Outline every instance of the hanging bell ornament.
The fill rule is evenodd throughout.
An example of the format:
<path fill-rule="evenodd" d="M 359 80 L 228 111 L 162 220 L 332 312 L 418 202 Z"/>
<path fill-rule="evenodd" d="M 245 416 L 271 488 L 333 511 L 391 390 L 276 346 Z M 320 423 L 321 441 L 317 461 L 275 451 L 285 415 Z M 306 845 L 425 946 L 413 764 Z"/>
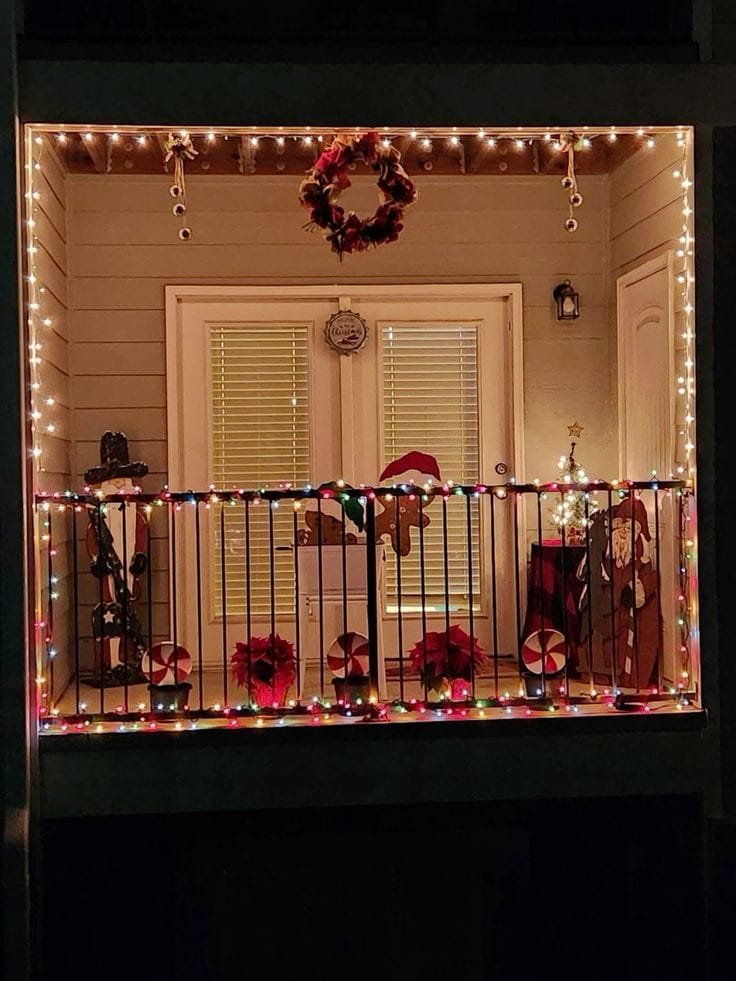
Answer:
<path fill-rule="evenodd" d="M 191 229 L 187 227 L 184 227 L 179 230 L 179 236 L 180 240 L 184 241 L 188 241 L 192 237 L 192 233 Z M 577 225 L 577 221 L 575 224 Z"/>
<path fill-rule="evenodd" d="M 173 206 L 172 211 L 175 216 L 180 217 L 184 215 L 186 211 L 186 206 L 182 202 L 178 202 Z"/>
<path fill-rule="evenodd" d="M 581 206 L 583 202 L 583 198 L 582 194 L 578 192 L 575 192 L 569 197 L 570 203 L 573 207 L 577 207 Z"/>
<path fill-rule="evenodd" d="M 562 177 L 561 182 L 563 189 L 567 190 L 571 190 L 574 186 L 574 182 L 572 178 L 568 175 Z"/>
<path fill-rule="evenodd" d="M 169 189 L 169 191 L 172 197 L 176 198 L 180 196 L 182 192 L 182 188 L 177 184 L 173 184 Z"/>
<path fill-rule="evenodd" d="M 566 231 L 570 233 L 574 232 L 578 229 L 579 225 L 577 218 L 570 217 L 565 220 L 564 226 Z"/>

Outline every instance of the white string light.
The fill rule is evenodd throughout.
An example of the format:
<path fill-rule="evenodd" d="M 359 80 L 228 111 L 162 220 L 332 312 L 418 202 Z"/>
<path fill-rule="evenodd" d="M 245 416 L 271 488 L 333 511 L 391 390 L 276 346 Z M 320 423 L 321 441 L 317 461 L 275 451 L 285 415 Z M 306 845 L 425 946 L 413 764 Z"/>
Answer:
<path fill-rule="evenodd" d="M 675 246 L 676 267 L 675 278 L 678 289 L 679 308 L 683 315 L 683 328 L 678 339 L 679 370 L 676 381 L 676 393 L 678 404 L 677 440 L 675 466 L 676 476 L 691 479 L 694 475 L 694 433 L 695 401 L 694 358 L 694 256 L 693 213 L 691 194 L 692 182 L 689 177 L 691 148 L 689 133 L 678 128 L 677 144 L 682 152 L 681 164 L 672 171 L 673 179 L 679 183 L 683 221 Z"/>
<path fill-rule="evenodd" d="M 690 128 L 678 127 L 674 137 L 682 158 L 672 171 L 672 177 L 679 185 L 682 223 L 673 243 L 678 312 L 682 324 L 677 336 L 675 393 L 677 425 L 674 476 L 689 480 L 695 479 L 695 423 L 694 314 L 695 307 L 694 280 L 693 189 L 691 162 L 692 136 Z M 38 183 L 43 171 L 43 155 L 50 150 L 41 132 L 34 129 L 28 139 L 25 242 L 27 258 L 27 312 L 30 389 L 30 425 L 32 437 L 29 451 L 38 474 L 45 472 L 44 453 L 47 437 L 59 436 L 60 424 L 56 396 L 45 388 L 43 337 L 53 326 L 47 290 L 39 275 L 37 261 L 42 244 L 37 237 L 43 189 Z M 544 142 L 553 150 L 562 150 L 556 130 L 523 129 L 523 138 L 516 132 L 488 127 L 423 129 L 420 137 L 416 129 L 384 127 L 382 134 L 383 143 L 402 137 L 411 137 L 426 152 L 431 151 L 436 140 L 457 148 L 464 141 L 475 138 L 488 148 L 513 145 L 519 150 L 530 144 Z M 677 617 L 683 640 L 681 648 L 683 664 L 689 668 L 691 632 L 690 623 L 694 615 L 694 605 L 687 584 L 690 580 L 690 559 L 695 547 L 695 533 L 683 535 L 683 553 L 681 557 L 680 609 Z M 116 145 L 123 137 L 143 147 L 149 142 L 146 134 L 131 128 L 96 131 L 73 127 L 47 135 L 61 149 L 75 139 L 91 145 L 96 135 Z M 248 139 L 254 149 L 262 143 L 283 148 L 286 139 L 302 141 L 304 145 L 330 143 L 333 131 L 322 130 L 326 136 L 319 135 L 309 127 L 266 131 L 254 126 Z M 581 143 L 587 148 L 595 142 L 609 145 L 626 136 L 637 135 L 641 146 L 653 151 L 662 130 L 605 127 L 586 130 Z M 192 132 L 195 137 L 210 144 L 239 135 L 236 130 L 226 133 L 205 128 Z M 690 521 L 688 504 L 684 501 L 683 522 Z"/>
<path fill-rule="evenodd" d="M 40 243 L 37 237 L 38 220 L 41 210 L 41 193 L 35 185 L 36 175 L 42 173 L 40 164 L 45 150 L 43 138 L 37 134 L 28 145 L 29 160 L 33 161 L 33 167 L 27 170 L 26 211 L 25 234 L 28 259 L 27 292 L 27 315 L 30 386 L 30 425 L 32 437 L 30 453 L 35 462 L 36 472 L 41 473 L 45 471 L 43 459 L 44 443 L 44 434 L 59 435 L 59 421 L 48 411 L 56 405 L 56 397 L 45 389 L 42 367 L 44 362 L 41 352 L 43 348 L 42 335 L 53 327 L 53 320 L 48 311 L 48 292 L 40 278 L 36 258 L 39 252 Z M 60 133 L 57 137 L 59 143 L 65 142 L 66 136 Z M 33 147 L 40 147 L 36 152 L 38 159 L 33 159 Z"/>

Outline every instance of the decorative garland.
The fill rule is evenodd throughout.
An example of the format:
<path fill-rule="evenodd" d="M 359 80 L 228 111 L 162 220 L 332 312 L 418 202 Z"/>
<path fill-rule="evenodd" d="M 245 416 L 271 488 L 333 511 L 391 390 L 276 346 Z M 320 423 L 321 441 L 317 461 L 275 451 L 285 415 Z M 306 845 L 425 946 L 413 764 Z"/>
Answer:
<path fill-rule="evenodd" d="M 359 137 L 338 136 L 329 149 L 322 152 L 308 176 L 302 183 L 299 190 L 299 202 L 310 211 L 310 220 L 305 227 L 318 227 L 324 230 L 333 250 L 342 259 L 343 254 L 363 251 L 370 246 L 396 241 L 403 227 L 403 211 L 417 199 L 417 191 L 400 163 L 401 155 L 395 147 L 382 144 L 377 133 L 373 131 Z M 377 174 L 377 184 L 381 194 L 379 206 L 372 217 L 363 220 L 353 211 L 347 212 L 336 203 L 340 193 L 352 185 L 346 171 L 357 162 L 363 162 Z"/>

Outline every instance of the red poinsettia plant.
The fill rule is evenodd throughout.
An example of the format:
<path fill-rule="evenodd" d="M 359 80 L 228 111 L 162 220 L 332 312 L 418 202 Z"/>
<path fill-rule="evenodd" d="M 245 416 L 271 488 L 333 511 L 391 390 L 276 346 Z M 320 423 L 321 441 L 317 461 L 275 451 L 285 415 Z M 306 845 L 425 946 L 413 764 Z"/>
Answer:
<path fill-rule="evenodd" d="M 417 670 L 427 687 L 439 693 L 448 692 L 454 698 L 467 695 L 468 683 L 471 679 L 474 665 L 476 671 L 485 659 L 485 655 L 476 638 L 469 635 L 458 625 L 453 625 L 446 631 L 431 631 L 426 633 L 409 652 L 413 667 Z"/>
<path fill-rule="evenodd" d="M 251 696 L 254 703 L 260 706 L 284 703 L 286 694 L 296 675 L 296 670 L 293 645 L 278 634 L 272 634 L 266 637 L 252 636 L 247 643 L 237 642 L 235 652 L 231 655 L 232 676 L 239 687 L 250 688 Z"/>

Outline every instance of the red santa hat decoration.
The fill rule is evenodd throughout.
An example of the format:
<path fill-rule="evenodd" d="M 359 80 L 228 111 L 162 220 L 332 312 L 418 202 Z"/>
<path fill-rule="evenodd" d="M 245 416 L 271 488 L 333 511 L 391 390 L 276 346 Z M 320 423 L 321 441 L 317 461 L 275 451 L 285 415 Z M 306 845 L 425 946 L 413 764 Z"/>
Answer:
<path fill-rule="evenodd" d="M 407 482 L 425 484 L 431 477 L 441 481 L 439 465 L 435 457 L 423 452 L 414 450 L 406 453 L 388 464 L 381 473 L 379 479 L 382 482 L 396 476 L 406 476 L 413 472 L 419 475 L 421 479 L 417 480 L 412 479 Z"/>

